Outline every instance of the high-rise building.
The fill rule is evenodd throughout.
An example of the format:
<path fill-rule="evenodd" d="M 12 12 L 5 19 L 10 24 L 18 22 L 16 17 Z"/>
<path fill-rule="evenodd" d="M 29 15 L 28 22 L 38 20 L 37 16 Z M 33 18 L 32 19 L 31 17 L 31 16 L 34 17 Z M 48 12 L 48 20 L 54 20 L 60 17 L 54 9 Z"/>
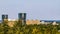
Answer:
<path fill-rule="evenodd" d="M 2 17 L 2 21 L 4 21 L 8 20 L 8 15 L 3 14 Z"/>
<path fill-rule="evenodd" d="M 21 25 L 25 25 L 26 23 L 26 13 L 19 13 L 18 16 L 19 21 L 23 24 Z"/>

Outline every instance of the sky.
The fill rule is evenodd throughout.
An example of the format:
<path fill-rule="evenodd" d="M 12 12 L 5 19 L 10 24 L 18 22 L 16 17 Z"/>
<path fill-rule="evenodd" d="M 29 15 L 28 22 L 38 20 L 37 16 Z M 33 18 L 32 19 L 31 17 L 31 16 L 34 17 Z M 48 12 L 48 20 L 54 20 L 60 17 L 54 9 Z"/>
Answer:
<path fill-rule="evenodd" d="M 18 17 L 18 13 L 27 13 L 27 19 L 32 19 L 36 20 L 34 19 L 43 20 L 60 20 L 60 0 L 0 0 L 0 20 L 2 18 L 1 15 L 4 14 L 8 14 L 9 19 L 17 19 Z"/>

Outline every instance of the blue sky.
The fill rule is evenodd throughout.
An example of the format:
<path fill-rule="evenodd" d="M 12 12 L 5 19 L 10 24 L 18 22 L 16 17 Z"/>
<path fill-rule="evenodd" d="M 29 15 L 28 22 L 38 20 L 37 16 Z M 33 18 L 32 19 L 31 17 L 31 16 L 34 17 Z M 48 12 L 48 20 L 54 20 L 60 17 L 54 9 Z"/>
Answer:
<path fill-rule="evenodd" d="M 60 20 L 60 0 L 0 0 L 0 18 L 1 20 L 1 15 L 4 14 L 8 14 L 9 16 L 9 18 L 13 19 L 17 19 L 18 17 L 18 13 L 27 13 L 27 19 L 33 19 L 46 20 Z"/>

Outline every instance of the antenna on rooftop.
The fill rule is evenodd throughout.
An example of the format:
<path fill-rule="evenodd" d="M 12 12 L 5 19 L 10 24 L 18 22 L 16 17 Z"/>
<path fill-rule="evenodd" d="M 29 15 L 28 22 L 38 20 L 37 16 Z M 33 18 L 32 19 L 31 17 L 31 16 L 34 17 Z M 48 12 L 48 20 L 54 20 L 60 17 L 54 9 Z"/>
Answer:
<path fill-rule="evenodd" d="M 2 8 L 3 12 L 3 14 L 7 14 L 7 10 L 9 9 L 6 8 Z"/>

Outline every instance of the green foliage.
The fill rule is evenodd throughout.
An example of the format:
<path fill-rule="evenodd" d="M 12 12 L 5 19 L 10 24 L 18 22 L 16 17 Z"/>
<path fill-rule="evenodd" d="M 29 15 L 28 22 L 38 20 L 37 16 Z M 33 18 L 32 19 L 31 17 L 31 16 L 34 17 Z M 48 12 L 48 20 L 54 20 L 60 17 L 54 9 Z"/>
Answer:
<path fill-rule="evenodd" d="M 10 27 L 5 23 L 1 23 L 0 26 L 0 34 L 60 34 L 60 32 L 57 31 L 60 29 L 60 25 L 57 26 L 57 25 L 54 26 L 50 24 L 48 25 L 41 25 L 43 24 L 38 25 L 34 24 L 36 25 L 21 25 L 21 23 L 17 22 L 16 22 L 14 26 L 15 27 Z"/>

